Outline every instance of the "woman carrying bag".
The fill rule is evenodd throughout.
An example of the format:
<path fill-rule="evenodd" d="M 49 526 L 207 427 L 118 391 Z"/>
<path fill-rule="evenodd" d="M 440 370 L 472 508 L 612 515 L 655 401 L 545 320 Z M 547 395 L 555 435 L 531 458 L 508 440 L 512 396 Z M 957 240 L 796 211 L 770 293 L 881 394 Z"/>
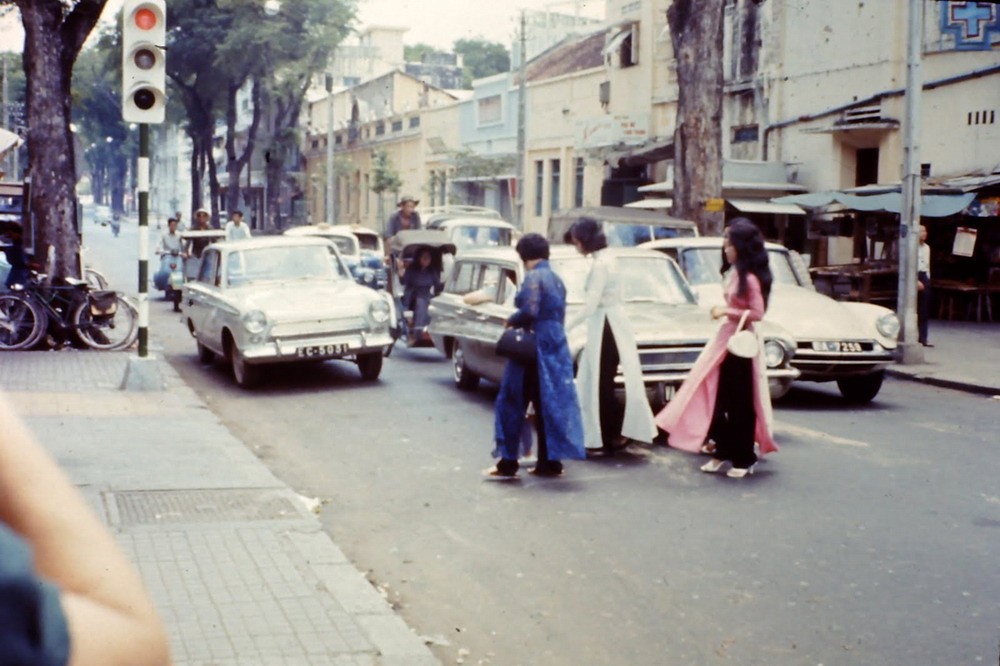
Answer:
<path fill-rule="evenodd" d="M 508 318 L 508 327 L 521 329 L 520 338 L 534 341 L 534 358 L 508 359 L 495 405 L 495 449 L 492 456 L 501 460 L 485 473 L 492 477 L 514 478 L 518 472 L 522 437 L 528 405 L 532 404 L 538 440 L 536 465 L 532 473 L 542 476 L 558 476 L 563 472 L 562 459 L 585 459 L 580 411 L 573 382 L 573 366 L 564 327 L 566 291 L 563 283 L 548 264 L 549 244 L 543 236 L 531 233 L 521 238 L 516 249 L 526 268 L 524 279 L 515 299 L 516 312 Z"/>
<path fill-rule="evenodd" d="M 723 320 L 715 336 L 704 349 L 676 395 L 656 417 L 656 424 L 668 433 L 670 446 L 692 452 L 705 451 L 714 457 L 700 468 L 706 473 L 718 473 L 731 463 L 727 477 L 742 478 L 753 472 L 757 457 L 754 450 L 755 440 L 762 455 L 778 450 L 771 433 L 772 412 L 766 377 L 762 346 L 758 342 L 756 355 L 751 359 L 734 354 L 727 346 L 741 325 L 752 331 L 754 323 L 763 319 L 771 287 L 772 277 L 762 234 L 754 224 L 745 218 L 736 218 L 727 229 L 723 249 L 724 294 L 727 304 L 712 307 L 711 317 Z M 715 449 L 703 448 L 709 435 L 715 440 Z"/>
<path fill-rule="evenodd" d="M 616 259 L 604 251 L 608 243 L 599 222 L 586 216 L 574 223 L 567 236 L 581 254 L 594 257 L 586 282 L 585 306 L 567 323 L 566 330 L 572 330 L 578 325 L 586 323 L 587 337 L 577 374 L 577 388 L 584 420 L 586 448 L 610 451 L 630 440 L 651 443 L 658 433 L 646 395 L 636 342 L 623 305 Z M 626 400 L 624 407 L 616 400 L 614 379 L 620 363 L 624 375 Z"/>

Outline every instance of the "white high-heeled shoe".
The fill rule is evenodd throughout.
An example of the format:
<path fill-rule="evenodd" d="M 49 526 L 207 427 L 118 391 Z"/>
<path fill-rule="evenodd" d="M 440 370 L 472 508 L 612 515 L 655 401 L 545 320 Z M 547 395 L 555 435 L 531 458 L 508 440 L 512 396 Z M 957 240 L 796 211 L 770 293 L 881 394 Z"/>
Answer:
<path fill-rule="evenodd" d="M 713 458 L 709 461 L 700 467 L 701 471 L 708 473 L 719 473 L 727 463 L 727 461 Z"/>
<path fill-rule="evenodd" d="M 734 467 L 728 470 L 726 476 L 730 478 L 735 478 L 740 479 L 753 474 L 755 469 L 755 465 L 751 465 L 750 467 L 746 468 L 742 468 Z"/>

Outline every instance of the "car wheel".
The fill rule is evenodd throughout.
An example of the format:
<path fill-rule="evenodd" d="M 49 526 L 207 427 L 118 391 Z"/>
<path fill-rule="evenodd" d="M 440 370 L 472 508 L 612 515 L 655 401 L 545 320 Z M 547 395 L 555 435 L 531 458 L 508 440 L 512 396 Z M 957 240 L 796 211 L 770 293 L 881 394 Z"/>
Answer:
<path fill-rule="evenodd" d="M 464 352 L 460 343 L 456 342 L 452 354 L 454 381 L 456 385 L 460 390 L 469 391 L 475 390 L 478 386 L 480 381 L 480 377 L 466 367 Z"/>
<path fill-rule="evenodd" d="M 357 362 L 362 379 L 366 381 L 374 381 L 378 379 L 383 365 L 383 356 L 381 352 L 372 352 L 357 355 Z"/>
<path fill-rule="evenodd" d="M 852 403 L 861 404 L 867 403 L 874 399 L 879 392 L 884 379 L 884 371 L 881 371 L 868 375 L 844 378 L 837 381 L 838 386 L 844 398 Z"/>
<path fill-rule="evenodd" d="M 215 355 L 214 352 L 198 341 L 197 346 L 198 358 L 200 363 L 205 364 L 212 364 Z"/>
<path fill-rule="evenodd" d="M 250 388 L 257 384 L 260 374 L 260 369 L 252 365 L 247 363 L 234 342 L 231 342 L 229 346 L 229 359 L 233 378 L 237 385 L 243 388 Z"/>

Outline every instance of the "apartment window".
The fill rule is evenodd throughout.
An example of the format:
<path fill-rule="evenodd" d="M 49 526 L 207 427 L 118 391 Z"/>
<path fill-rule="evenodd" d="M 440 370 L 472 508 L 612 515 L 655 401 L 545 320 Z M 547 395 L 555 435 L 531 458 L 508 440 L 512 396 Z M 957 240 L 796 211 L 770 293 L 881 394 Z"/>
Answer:
<path fill-rule="evenodd" d="M 551 181 L 550 185 L 551 189 L 550 210 L 553 211 L 560 209 L 560 185 L 561 167 L 560 160 L 556 159 L 551 160 Z"/>
<path fill-rule="evenodd" d="M 502 98 L 500 94 L 482 98 L 477 101 L 477 125 L 480 126 L 497 124 L 502 122 Z"/>
<path fill-rule="evenodd" d="M 574 198 L 574 207 L 583 207 L 584 191 L 584 184 L 585 162 L 584 158 L 575 158 L 575 175 Z"/>
<path fill-rule="evenodd" d="M 420 127 L 420 117 L 418 116 L 414 116 L 416 117 L 411 117 L 409 121 L 409 127 L 411 128 L 415 128 Z"/>
<path fill-rule="evenodd" d="M 380 136 L 385 134 L 385 126 L 384 122 L 379 122 L 376 126 L 376 130 L 375 132 L 377 136 Z"/>
<path fill-rule="evenodd" d="M 733 132 L 732 143 L 754 142 L 758 141 L 759 129 L 758 125 L 752 125 L 738 126 L 733 128 Z"/>
<path fill-rule="evenodd" d="M 535 178 L 536 184 L 534 212 L 536 216 L 541 216 L 543 211 L 544 170 L 544 162 L 540 160 L 535 162 Z"/>
<path fill-rule="evenodd" d="M 403 127 L 403 120 L 392 121 L 392 132 L 397 132 L 402 131 Z"/>
<path fill-rule="evenodd" d="M 604 48 L 604 54 L 606 65 L 610 67 L 625 68 L 639 64 L 639 23 L 632 23 L 631 25 L 620 30 L 609 39 Z"/>

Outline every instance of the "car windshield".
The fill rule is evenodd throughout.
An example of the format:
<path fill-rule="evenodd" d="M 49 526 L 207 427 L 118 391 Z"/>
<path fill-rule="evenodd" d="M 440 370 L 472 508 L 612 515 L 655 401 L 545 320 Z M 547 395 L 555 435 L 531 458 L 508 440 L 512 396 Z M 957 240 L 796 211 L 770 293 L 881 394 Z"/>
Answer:
<path fill-rule="evenodd" d="M 695 236 L 694 229 L 680 229 L 672 227 L 642 224 L 626 224 L 603 222 L 603 229 L 608 241 L 608 246 L 619 247 L 634 247 L 645 242 L 662 239 Z"/>
<path fill-rule="evenodd" d="M 351 256 L 359 254 L 356 239 L 352 236 L 324 236 L 335 245 L 341 254 Z"/>
<path fill-rule="evenodd" d="M 230 252 L 226 260 L 227 281 L 230 286 L 238 286 L 260 282 L 320 279 L 327 280 L 350 279 L 332 247 L 321 245 L 264 247 Z"/>
<path fill-rule="evenodd" d="M 694 285 L 717 283 L 721 281 L 721 274 L 722 256 L 720 247 L 685 248 L 680 255 L 680 263 L 689 282 Z M 791 264 L 789 253 L 783 249 L 768 249 L 769 264 L 773 277 L 774 284 L 800 286 Z"/>
<path fill-rule="evenodd" d="M 355 234 L 361 250 L 366 251 L 379 252 L 379 239 L 377 235 L 373 234 Z"/>
<path fill-rule="evenodd" d="M 451 235 L 453 241 L 458 248 L 493 246 L 511 246 L 511 230 L 506 228 L 474 225 L 461 225 L 452 228 Z"/>
<path fill-rule="evenodd" d="M 617 263 L 623 301 L 671 304 L 693 303 L 694 299 L 676 268 L 666 258 L 646 257 L 617 257 Z M 579 304 L 584 302 L 586 279 L 591 264 L 584 256 L 554 259 L 552 263 L 556 271 L 563 280 L 567 289 L 567 303 Z"/>

